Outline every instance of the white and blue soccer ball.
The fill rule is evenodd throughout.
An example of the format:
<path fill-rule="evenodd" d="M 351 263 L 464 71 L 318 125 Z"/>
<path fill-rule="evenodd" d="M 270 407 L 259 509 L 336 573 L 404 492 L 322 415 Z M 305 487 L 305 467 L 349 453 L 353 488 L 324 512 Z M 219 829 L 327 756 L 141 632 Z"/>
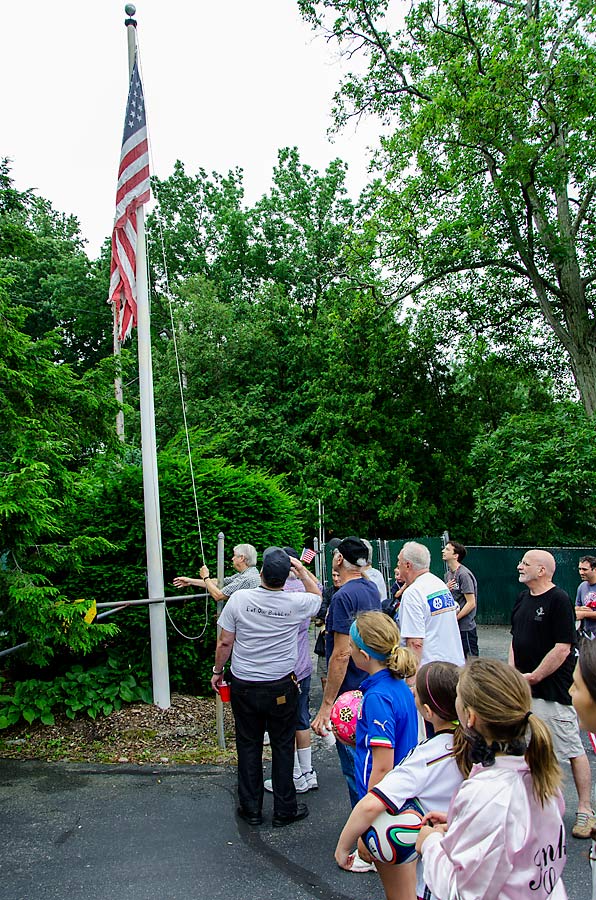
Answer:
<path fill-rule="evenodd" d="M 415 846 L 425 812 L 417 798 L 413 798 L 406 801 L 396 814 L 392 814 L 386 810 L 380 813 L 366 832 L 362 836 L 364 842 L 372 856 L 382 862 L 399 865 L 410 862 L 418 858 Z"/>

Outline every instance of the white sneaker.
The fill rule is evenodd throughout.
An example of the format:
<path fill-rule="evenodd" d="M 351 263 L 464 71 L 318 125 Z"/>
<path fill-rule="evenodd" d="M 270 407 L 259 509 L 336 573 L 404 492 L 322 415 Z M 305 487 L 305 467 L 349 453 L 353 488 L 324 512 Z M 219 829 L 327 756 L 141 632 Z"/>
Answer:
<path fill-rule="evenodd" d="M 317 774 L 315 770 L 312 768 L 310 772 L 303 773 L 303 777 L 305 778 L 308 790 L 318 790 L 318 783 Z"/>
<path fill-rule="evenodd" d="M 351 873 L 359 873 L 376 872 L 376 868 L 374 863 L 367 863 L 360 857 L 357 849 L 352 856 L 352 863 L 350 869 Z"/>
<path fill-rule="evenodd" d="M 310 789 L 307 782 L 306 776 L 302 773 L 298 778 L 294 777 L 294 785 L 297 793 L 305 793 Z M 269 792 L 273 793 L 272 779 L 268 779 L 264 781 L 264 789 Z M 316 774 L 315 779 L 316 781 Z"/>

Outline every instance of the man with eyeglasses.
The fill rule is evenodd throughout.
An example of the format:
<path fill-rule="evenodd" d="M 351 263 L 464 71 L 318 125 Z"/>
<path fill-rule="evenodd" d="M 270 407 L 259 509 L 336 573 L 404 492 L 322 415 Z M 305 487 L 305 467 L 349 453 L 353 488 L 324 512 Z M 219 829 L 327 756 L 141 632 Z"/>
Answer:
<path fill-rule="evenodd" d="M 206 565 L 201 566 L 198 579 L 185 576 L 178 576 L 173 579 L 173 585 L 178 588 L 190 586 L 204 587 L 215 601 L 227 601 L 238 589 L 252 589 L 260 586 L 261 582 L 260 574 L 256 566 L 257 558 L 257 552 L 254 546 L 249 544 L 241 544 L 234 547 L 231 562 L 236 571 L 235 575 L 225 577 L 222 589 L 218 587 L 216 579 L 212 578 Z"/>
<path fill-rule="evenodd" d="M 512 641 L 509 653 L 509 662 L 523 674 L 532 691 L 532 711 L 547 724 L 552 736 L 555 754 L 560 762 L 569 760 L 578 796 L 578 807 L 572 835 L 577 838 L 589 838 L 591 830 L 596 824 L 590 800 L 591 784 L 590 766 L 581 740 L 578 722 L 569 693 L 575 665 L 577 640 L 574 607 L 567 593 L 553 583 L 556 564 L 552 554 L 543 550 L 534 549 L 526 552 L 518 565 L 519 581 L 524 587 L 513 608 L 511 620 Z"/>
<path fill-rule="evenodd" d="M 578 567 L 581 583 L 578 587 L 576 595 L 576 607 L 575 611 L 576 619 L 580 624 L 580 636 L 592 641 L 596 636 L 596 556 L 582 556 L 579 561 Z"/>

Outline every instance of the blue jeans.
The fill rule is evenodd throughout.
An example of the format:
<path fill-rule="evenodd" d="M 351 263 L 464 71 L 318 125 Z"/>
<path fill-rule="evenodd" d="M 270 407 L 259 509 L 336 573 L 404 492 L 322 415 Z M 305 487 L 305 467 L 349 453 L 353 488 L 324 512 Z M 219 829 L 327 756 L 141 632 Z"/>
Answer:
<path fill-rule="evenodd" d="M 355 748 L 346 745 L 337 740 L 336 747 L 339 758 L 342 773 L 347 784 L 352 808 L 357 804 L 360 798 L 357 789 L 355 774 Z"/>
<path fill-rule="evenodd" d="M 309 707 L 310 693 L 311 675 L 309 675 L 299 681 L 300 694 L 298 700 L 296 730 L 305 731 L 310 731 L 310 716 Z"/>

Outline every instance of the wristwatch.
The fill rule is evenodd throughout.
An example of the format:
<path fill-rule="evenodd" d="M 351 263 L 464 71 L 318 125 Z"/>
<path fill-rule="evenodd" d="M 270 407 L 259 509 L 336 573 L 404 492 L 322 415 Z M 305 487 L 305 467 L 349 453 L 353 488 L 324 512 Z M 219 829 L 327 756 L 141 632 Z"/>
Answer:
<path fill-rule="evenodd" d="M 219 675 L 223 674 L 224 670 L 224 668 L 223 668 L 220 670 L 216 670 L 215 666 L 213 666 L 212 669 L 213 674 L 218 675 Z"/>

